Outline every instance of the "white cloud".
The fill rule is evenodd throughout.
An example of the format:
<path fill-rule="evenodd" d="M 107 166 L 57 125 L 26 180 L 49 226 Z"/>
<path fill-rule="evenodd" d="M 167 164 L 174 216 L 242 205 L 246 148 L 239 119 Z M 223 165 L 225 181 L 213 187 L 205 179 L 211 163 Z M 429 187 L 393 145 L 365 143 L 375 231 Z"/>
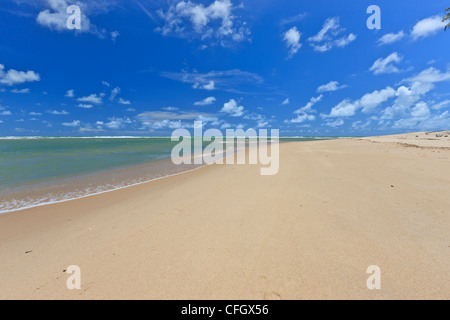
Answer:
<path fill-rule="evenodd" d="M 123 99 L 124 98 L 119 98 L 119 99 L 118 103 L 124 105 L 131 105 L 131 101 Z"/>
<path fill-rule="evenodd" d="M 119 129 L 124 127 L 128 124 L 130 124 L 132 123 L 131 119 L 127 117 L 121 118 L 112 117 L 112 118 L 107 119 L 110 121 L 104 124 L 107 128 L 112 129 Z"/>
<path fill-rule="evenodd" d="M 203 84 L 197 83 L 199 82 L 194 83 L 193 88 L 196 89 L 202 89 L 210 91 L 215 90 L 215 84 L 212 80 L 207 83 Z"/>
<path fill-rule="evenodd" d="M 107 87 L 111 87 L 110 83 L 106 82 L 107 81 L 102 81 L 102 85 L 106 86 Z"/>
<path fill-rule="evenodd" d="M 144 122 L 143 125 L 145 127 L 152 130 L 159 130 L 167 128 L 170 129 L 178 129 L 183 127 L 181 120 L 176 121 L 172 121 L 167 119 L 163 120 L 150 122 Z"/>
<path fill-rule="evenodd" d="M 293 57 L 303 45 L 300 42 L 301 34 L 296 27 L 293 27 L 283 34 L 283 39 L 285 42 L 289 50 L 289 58 Z"/>
<path fill-rule="evenodd" d="M 69 90 L 68 90 L 65 95 L 65 97 L 72 98 L 75 96 L 74 91 L 73 89 Z"/>
<path fill-rule="evenodd" d="M 316 119 L 316 115 L 311 114 L 316 112 L 317 111 L 311 108 L 317 103 L 321 101 L 323 97 L 323 95 L 321 95 L 317 97 L 312 97 L 308 103 L 303 107 L 293 112 L 298 116 L 295 118 L 290 120 L 286 120 L 283 122 L 288 123 L 302 123 L 306 121 L 313 121 Z"/>
<path fill-rule="evenodd" d="M 442 22 L 442 17 L 440 16 L 434 16 L 422 20 L 417 23 L 413 28 L 411 35 L 412 36 L 414 40 L 419 40 L 417 39 L 423 38 L 436 34 L 439 30 L 443 30 L 445 26 L 445 22 Z"/>
<path fill-rule="evenodd" d="M 347 36 L 336 40 L 335 39 L 335 43 L 337 47 L 344 47 L 346 46 L 357 39 L 357 36 L 352 33 Z"/>
<path fill-rule="evenodd" d="M 335 128 L 340 126 L 344 125 L 344 120 L 340 119 L 338 119 L 332 122 L 326 122 L 325 125 L 328 126 Z"/>
<path fill-rule="evenodd" d="M 65 0 L 47 0 L 46 2 L 50 9 L 45 9 L 39 13 L 36 20 L 39 24 L 52 30 L 59 31 L 59 32 L 66 31 L 75 31 L 67 29 L 67 19 L 72 15 L 66 12 L 70 4 Z M 95 26 L 91 25 L 89 18 L 84 14 L 86 7 L 80 3 L 76 4 L 82 6 L 81 11 L 81 30 L 75 30 L 78 32 L 87 32 L 98 33 Z"/>
<path fill-rule="evenodd" d="M 192 84 L 194 89 L 201 89 L 210 90 L 219 89 L 235 93 L 241 89 L 244 86 L 254 85 L 259 86 L 264 82 L 264 78 L 254 73 L 244 71 L 237 69 L 232 70 L 218 71 L 211 71 L 207 73 L 189 72 L 163 72 L 160 76 L 170 79 Z"/>
<path fill-rule="evenodd" d="M 216 100 L 216 98 L 214 97 L 208 97 L 201 101 L 195 102 L 194 105 L 199 106 L 204 106 L 213 104 Z"/>
<path fill-rule="evenodd" d="M 3 108 L 1 109 L 0 110 L 4 110 L 5 111 L 1 111 L 0 114 L 2 116 L 8 116 L 13 114 L 9 111 L 3 109 Z"/>
<path fill-rule="evenodd" d="M 92 104 L 78 104 L 78 105 L 77 107 L 86 109 L 90 109 L 94 107 L 93 106 Z"/>
<path fill-rule="evenodd" d="M 357 110 L 361 109 L 365 113 L 370 113 L 372 112 L 383 103 L 396 96 L 397 92 L 392 87 L 388 87 L 382 90 L 376 90 L 371 93 L 368 93 L 358 100 L 352 102 L 349 98 L 342 101 L 337 105 L 333 107 L 329 115 L 322 115 L 323 118 L 332 117 L 348 117 L 352 116 L 356 114 Z"/>
<path fill-rule="evenodd" d="M 179 109 L 180 108 L 172 107 L 167 107 L 163 108 L 163 110 L 168 111 L 178 111 Z"/>
<path fill-rule="evenodd" d="M 331 112 L 328 116 L 324 115 L 322 116 L 325 117 L 347 117 L 355 115 L 356 112 L 359 107 L 359 103 L 350 101 L 350 99 L 346 99 L 342 101 L 339 104 L 332 108 Z"/>
<path fill-rule="evenodd" d="M 85 102 L 95 104 L 101 104 L 103 103 L 101 95 L 93 94 L 90 95 L 85 97 L 78 98 L 77 101 L 81 102 Z"/>
<path fill-rule="evenodd" d="M 371 71 L 376 75 L 385 74 L 395 73 L 399 73 L 400 71 L 396 65 L 394 65 L 399 63 L 404 59 L 396 52 L 394 52 L 384 59 L 382 58 L 377 59 L 370 69 L 368 70 Z"/>
<path fill-rule="evenodd" d="M 62 123 L 63 126 L 72 127 L 78 127 L 82 124 L 81 123 L 79 120 L 74 120 L 73 122 L 67 123 Z"/>
<path fill-rule="evenodd" d="M 220 111 L 220 112 L 229 114 L 230 116 L 235 117 L 239 117 L 243 115 L 244 106 L 238 106 L 237 102 L 233 99 L 232 98 L 229 102 L 225 103 L 223 108 Z"/>
<path fill-rule="evenodd" d="M 117 31 L 114 31 L 110 33 L 112 41 L 115 43 L 117 39 L 120 35 L 121 34 Z"/>
<path fill-rule="evenodd" d="M 444 73 L 437 69 L 433 67 L 424 70 L 418 74 L 412 77 L 403 80 L 402 83 L 412 83 L 416 82 L 425 83 L 434 83 L 439 82 L 446 81 L 450 80 L 450 69 L 448 70 Z"/>
<path fill-rule="evenodd" d="M 137 110 L 133 108 L 129 108 L 125 110 L 128 112 L 134 112 Z"/>
<path fill-rule="evenodd" d="M 166 120 L 164 119 L 173 120 L 194 120 L 201 116 L 208 117 L 213 115 L 210 114 L 194 112 L 188 112 L 182 111 L 178 112 L 160 111 L 147 111 L 139 114 L 137 117 L 141 122 L 150 122 L 158 120 Z"/>
<path fill-rule="evenodd" d="M 437 110 L 443 109 L 444 108 L 448 108 L 446 107 L 450 106 L 450 100 L 446 100 L 438 103 L 432 104 L 434 105 L 430 108 Z"/>
<path fill-rule="evenodd" d="M 370 120 L 369 120 L 364 123 L 362 122 L 364 121 L 356 121 L 352 123 L 352 128 L 357 130 L 364 129 L 368 128 L 370 126 L 371 122 Z"/>
<path fill-rule="evenodd" d="M 60 111 L 56 110 L 48 110 L 50 111 L 45 111 L 48 113 L 54 115 L 69 115 L 69 113 L 68 112 L 64 110 Z"/>
<path fill-rule="evenodd" d="M 286 98 L 282 103 L 282 105 L 288 105 L 290 102 L 289 98 Z"/>
<path fill-rule="evenodd" d="M 394 43 L 399 41 L 405 37 L 406 35 L 404 31 L 402 30 L 397 33 L 390 33 L 386 34 L 379 39 L 378 40 L 379 45 L 386 45 Z"/>
<path fill-rule="evenodd" d="M 282 19 L 280 22 L 281 25 L 293 24 L 294 23 L 299 22 L 305 18 L 306 17 L 306 13 L 301 13 L 294 16 Z"/>
<path fill-rule="evenodd" d="M 310 114 L 304 113 L 300 114 L 295 118 L 290 120 L 283 121 L 286 123 L 302 123 L 306 121 L 313 121 L 317 118 L 315 116 Z"/>
<path fill-rule="evenodd" d="M 323 97 L 323 95 L 321 95 L 317 97 L 312 97 L 308 103 L 303 107 L 295 111 L 294 110 L 294 114 L 298 114 L 310 112 L 316 112 L 312 108 L 315 104 L 321 101 Z"/>
<path fill-rule="evenodd" d="M 316 35 L 309 38 L 308 41 L 315 51 L 321 52 L 325 52 L 330 50 L 335 47 L 344 47 L 357 39 L 357 35 L 351 33 L 342 37 L 342 33 L 345 32 L 345 28 L 340 27 L 339 17 L 333 17 L 326 20 L 321 30 Z"/>
<path fill-rule="evenodd" d="M 11 69 L 6 72 L 4 70 L 5 68 L 3 64 L 0 64 L 0 84 L 2 84 L 10 86 L 20 84 L 27 82 L 31 82 L 40 81 L 40 77 L 39 74 L 38 74 L 33 71 L 19 71 L 12 69 Z"/>
<path fill-rule="evenodd" d="M 160 32 L 164 35 L 171 35 L 184 38 L 190 38 L 195 37 L 204 40 L 211 39 L 223 46 L 225 46 L 231 43 L 241 42 L 249 39 L 250 32 L 245 22 L 241 22 L 233 12 L 241 6 L 234 6 L 230 0 L 216 0 L 208 6 L 201 3 L 195 3 L 191 1 L 181 1 L 176 4 L 172 3 L 167 11 L 158 10 L 158 15 L 164 22 L 164 26 L 157 28 L 156 31 Z"/>
<path fill-rule="evenodd" d="M 21 94 L 25 94 L 30 93 L 30 89 L 28 88 L 24 88 L 26 89 L 15 89 L 11 90 L 12 93 Z"/>
<path fill-rule="evenodd" d="M 321 93 L 324 92 L 331 92 L 339 90 L 347 87 L 347 85 L 340 85 L 339 82 L 335 81 L 330 81 L 329 83 L 322 85 L 317 89 L 317 92 Z"/>
<path fill-rule="evenodd" d="M 109 99 L 111 101 L 113 101 L 118 94 L 120 93 L 121 89 L 118 87 L 117 87 L 113 89 L 112 88 L 111 93 Z"/>
<path fill-rule="evenodd" d="M 373 111 L 380 105 L 396 95 L 396 90 L 390 87 L 388 87 L 384 89 L 379 91 L 376 90 L 371 93 L 365 94 L 358 102 L 359 106 L 363 108 L 362 111 L 365 113 L 369 113 Z"/>

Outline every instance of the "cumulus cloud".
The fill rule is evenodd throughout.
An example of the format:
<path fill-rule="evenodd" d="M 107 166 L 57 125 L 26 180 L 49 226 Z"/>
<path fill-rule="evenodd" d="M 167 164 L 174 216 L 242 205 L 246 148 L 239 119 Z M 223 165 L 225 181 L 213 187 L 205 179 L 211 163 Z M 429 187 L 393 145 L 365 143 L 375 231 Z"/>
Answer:
<path fill-rule="evenodd" d="M 323 95 L 321 95 L 317 97 L 312 97 L 308 103 L 305 106 L 293 112 L 296 116 L 297 117 L 290 120 L 286 120 L 283 122 L 288 123 L 302 123 L 308 121 L 314 121 L 316 118 L 316 116 L 312 114 L 317 112 L 313 109 L 311 108 L 317 103 L 321 101 L 323 97 Z"/>
<path fill-rule="evenodd" d="M 296 27 L 293 27 L 287 31 L 283 34 L 283 40 L 285 41 L 286 45 L 289 50 L 289 58 L 293 57 L 303 45 L 300 42 L 301 34 Z"/>
<path fill-rule="evenodd" d="M 321 115 L 324 117 L 347 117 L 355 115 L 356 111 L 359 107 L 359 103 L 353 102 L 349 99 L 342 100 L 339 104 L 332 108 L 332 109 L 329 115 Z"/>
<path fill-rule="evenodd" d="M 386 74 L 395 73 L 399 73 L 400 71 L 401 70 L 395 65 L 399 63 L 404 59 L 396 52 L 394 52 L 387 57 L 385 58 L 381 58 L 377 59 L 369 70 L 370 71 L 372 71 L 375 75 Z"/>
<path fill-rule="evenodd" d="M 321 115 L 325 118 L 330 117 L 348 117 L 352 116 L 356 114 L 357 110 L 361 109 L 365 113 L 369 113 L 374 111 L 378 106 L 392 98 L 396 95 L 396 90 L 390 87 L 388 87 L 380 91 L 376 90 L 371 93 L 367 93 L 360 99 L 352 102 L 349 98 L 342 101 L 337 105 L 333 107 L 329 115 Z"/>
<path fill-rule="evenodd" d="M 123 99 L 124 98 L 119 98 L 119 99 L 118 103 L 124 105 L 131 105 L 131 101 Z"/>
<path fill-rule="evenodd" d="M 210 91 L 215 90 L 215 84 L 212 80 L 207 83 L 202 84 L 198 82 L 194 83 L 192 87 L 195 89 L 201 89 Z"/>
<path fill-rule="evenodd" d="M 366 94 L 357 102 L 362 109 L 363 113 L 369 113 L 373 111 L 380 105 L 396 95 L 396 91 L 392 88 L 388 87 L 380 91 L 376 90 L 371 93 Z"/>
<path fill-rule="evenodd" d="M 8 110 L 5 110 L 5 108 L 0 106 L 0 115 L 3 116 L 8 116 L 13 114 Z"/>
<path fill-rule="evenodd" d="M 102 96 L 100 95 L 95 94 L 91 94 L 91 95 L 83 97 L 78 98 L 77 101 L 81 102 L 85 102 L 93 104 L 101 104 L 103 103 Z"/>
<path fill-rule="evenodd" d="M 411 77 L 403 80 L 402 83 L 412 83 L 416 82 L 428 84 L 426 83 L 434 83 L 446 81 L 450 80 L 450 69 L 445 72 L 441 72 L 441 71 L 433 67 L 424 70 L 418 74 Z"/>
<path fill-rule="evenodd" d="M 386 45 L 394 43 L 399 41 L 405 37 L 406 35 L 404 31 L 402 30 L 397 33 L 390 33 L 386 34 L 379 39 L 378 40 L 378 44 L 381 45 Z"/>
<path fill-rule="evenodd" d="M 52 30 L 61 31 L 70 31 L 67 27 L 67 19 L 72 15 L 69 13 L 67 13 L 67 8 L 71 5 L 65 0 L 47 0 L 46 3 L 50 9 L 46 9 L 40 12 L 39 13 L 36 20 L 39 24 L 48 28 Z M 91 26 L 90 21 L 87 16 L 83 12 L 86 10 L 81 10 L 81 30 L 76 30 L 82 32 L 90 32 Z M 77 4 L 80 5 L 80 3 Z"/>
<path fill-rule="evenodd" d="M 339 17 L 333 17 L 326 20 L 321 30 L 315 35 L 309 38 L 308 37 L 308 41 L 315 51 L 321 52 L 325 52 L 330 50 L 336 47 L 344 47 L 357 39 L 356 35 L 352 33 L 342 36 L 346 29 L 341 27 L 339 21 Z"/>
<path fill-rule="evenodd" d="M 216 98 L 214 97 L 208 97 L 201 101 L 195 102 L 194 105 L 199 106 L 204 106 L 213 104 L 216 100 Z"/>
<path fill-rule="evenodd" d="M 69 90 L 68 90 L 65 95 L 65 97 L 72 98 L 75 96 L 74 91 L 73 89 Z"/>
<path fill-rule="evenodd" d="M 92 24 L 86 13 L 89 12 L 93 12 L 108 11 L 109 6 L 113 5 L 113 1 L 103 1 L 99 0 L 95 1 L 83 1 L 51 0 L 45 0 L 46 9 L 43 10 L 37 15 L 36 22 L 44 27 L 54 31 L 61 32 L 68 31 L 80 33 L 90 33 L 104 39 L 107 35 L 106 30 L 99 30 L 96 26 Z M 70 30 L 67 27 L 67 20 L 73 13 L 67 13 L 67 8 L 73 4 L 78 5 L 81 10 L 81 30 L 76 29 Z M 118 35 L 114 36 L 114 31 L 110 36 L 114 42 Z"/>
<path fill-rule="evenodd" d="M 416 40 L 430 36 L 436 34 L 439 30 L 443 30 L 445 26 L 445 22 L 442 22 L 442 17 L 440 16 L 434 16 L 422 20 L 417 23 L 413 28 L 411 32 L 411 36 L 412 36 L 414 40 Z"/>
<path fill-rule="evenodd" d="M 450 81 L 450 70 L 443 72 L 431 67 L 411 77 L 405 79 L 400 82 L 397 89 L 390 87 L 380 90 L 376 90 L 371 93 L 367 93 L 358 100 L 354 101 L 347 98 L 334 107 L 328 115 L 320 114 L 324 118 L 338 118 L 340 119 L 353 116 L 359 111 L 366 113 L 373 113 L 371 120 L 378 120 L 378 128 L 383 129 L 392 128 L 397 129 L 420 130 L 439 130 L 447 128 L 450 118 L 448 110 L 441 111 L 450 105 L 450 100 L 445 100 L 437 103 L 433 101 L 427 103 L 424 99 L 428 93 L 434 89 L 437 83 L 446 81 Z M 358 129 L 365 128 L 370 124 L 356 121 L 352 127 Z M 383 103 L 388 105 L 375 114 L 375 112 Z M 394 100 L 390 104 L 386 104 L 392 99 Z M 331 121 L 325 125 L 333 124 Z"/>
<path fill-rule="evenodd" d="M 229 102 L 225 103 L 223 108 L 220 111 L 220 112 L 229 114 L 230 116 L 235 117 L 241 117 L 243 114 L 244 108 L 243 106 L 239 106 L 237 102 L 233 99 L 232 98 Z"/>
<path fill-rule="evenodd" d="M 321 95 L 317 97 L 312 97 L 308 103 L 303 107 L 295 111 L 294 110 L 294 114 L 298 114 L 308 112 L 316 112 L 312 108 L 315 104 L 321 101 L 323 97 L 323 95 Z"/>
<path fill-rule="evenodd" d="M 171 4 L 167 11 L 159 10 L 157 12 L 159 16 L 164 22 L 164 26 L 156 28 L 156 30 L 166 36 L 170 35 L 185 38 L 190 38 L 194 37 L 203 40 L 210 40 L 223 46 L 233 43 L 241 42 L 249 39 L 250 33 L 246 22 L 242 22 L 233 12 L 240 8 L 240 6 L 236 6 L 229 0 L 216 0 L 208 6 L 190 1 L 181 1 Z"/>
<path fill-rule="evenodd" d="M 331 92 L 346 88 L 348 86 L 346 85 L 340 85 L 339 82 L 335 81 L 330 81 L 329 83 L 319 86 L 317 90 L 318 93 Z"/>
<path fill-rule="evenodd" d="M 144 122 L 143 125 L 145 127 L 152 130 L 171 129 L 176 129 L 183 128 L 183 124 L 181 120 L 175 121 L 170 121 L 172 120 L 165 119 L 165 120 L 150 122 Z"/>
<path fill-rule="evenodd" d="M 11 86 L 24 83 L 27 82 L 31 82 L 40 81 L 40 75 L 36 73 L 33 71 L 19 71 L 12 69 L 9 70 L 5 72 L 5 66 L 2 64 L 0 64 L 0 84 L 5 84 L 3 85 Z"/>
<path fill-rule="evenodd" d="M 63 126 L 72 127 L 78 127 L 82 124 L 81 123 L 79 120 L 75 120 L 73 121 L 68 123 L 66 122 L 67 123 L 62 123 Z"/>
<path fill-rule="evenodd" d="M 289 98 L 286 98 L 282 103 L 282 105 L 288 105 L 290 102 Z"/>
<path fill-rule="evenodd" d="M 337 119 L 337 120 L 330 122 L 326 122 L 325 125 L 328 126 L 335 128 L 340 126 L 344 125 L 344 120 L 342 119 Z"/>
<path fill-rule="evenodd" d="M 113 117 L 108 119 L 110 121 L 106 123 L 103 125 L 110 129 L 120 129 L 124 127 L 128 124 L 131 124 L 132 122 L 130 118 L 126 117 L 122 118 Z"/>

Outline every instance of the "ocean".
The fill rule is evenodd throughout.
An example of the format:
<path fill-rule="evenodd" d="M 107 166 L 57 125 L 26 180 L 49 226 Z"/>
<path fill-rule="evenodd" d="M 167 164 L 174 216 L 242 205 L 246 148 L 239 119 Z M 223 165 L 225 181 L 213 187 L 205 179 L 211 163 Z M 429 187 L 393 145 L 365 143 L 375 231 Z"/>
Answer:
<path fill-rule="evenodd" d="M 172 163 L 170 159 L 172 148 L 178 143 L 166 138 L 144 137 L 91 137 L 87 138 L 71 137 L 0 137 L 0 213 L 4 213 L 46 204 L 70 200 L 134 185 L 196 169 L 203 165 L 185 165 L 177 166 Z M 332 139 L 334 137 L 297 137 L 295 138 L 281 138 L 280 142 Z"/>

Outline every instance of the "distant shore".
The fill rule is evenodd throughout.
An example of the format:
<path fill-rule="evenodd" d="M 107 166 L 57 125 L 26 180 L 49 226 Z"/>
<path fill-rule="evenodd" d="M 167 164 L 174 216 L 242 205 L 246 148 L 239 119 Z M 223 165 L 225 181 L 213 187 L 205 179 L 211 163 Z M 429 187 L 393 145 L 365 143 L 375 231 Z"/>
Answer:
<path fill-rule="evenodd" d="M 449 132 L 432 132 L 368 138 L 354 138 L 326 141 L 292 142 L 280 145 L 280 172 L 274 176 L 261 176 L 257 165 L 212 165 L 171 177 L 81 199 L 29 209 L 0 216 L 0 299 L 11 299 L 307 299 L 450 299 L 450 196 L 450 143 Z M 366 287 L 367 267 L 375 264 L 381 268 L 381 290 L 370 290 Z M 81 290 L 68 290 L 66 286 L 68 275 L 65 271 L 70 264 L 81 267 Z"/>

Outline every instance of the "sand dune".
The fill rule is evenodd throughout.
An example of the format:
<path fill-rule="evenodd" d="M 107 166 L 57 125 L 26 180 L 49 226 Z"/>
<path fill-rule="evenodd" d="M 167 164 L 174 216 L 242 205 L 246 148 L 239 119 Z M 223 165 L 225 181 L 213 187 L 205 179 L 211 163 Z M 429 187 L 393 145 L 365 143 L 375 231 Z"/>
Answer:
<path fill-rule="evenodd" d="M 63 299 L 308 299 L 415 299 L 450 299 L 450 139 L 438 133 L 421 133 L 386 137 L 281 144 L 280 170 L 277 176 L 260 176 L 258 166 L 240 165 L 214 165 L 181 175 L 87 198 L 27 210 L 0 216 L 0 298 Z M 82 290 L 68 290 L 65 285 L 68 274 L 64 272 L 70 264 L 81 266 Z M 381 268 L 381 290 L 368 290 L 366 268 L 374 264 Z"/>

